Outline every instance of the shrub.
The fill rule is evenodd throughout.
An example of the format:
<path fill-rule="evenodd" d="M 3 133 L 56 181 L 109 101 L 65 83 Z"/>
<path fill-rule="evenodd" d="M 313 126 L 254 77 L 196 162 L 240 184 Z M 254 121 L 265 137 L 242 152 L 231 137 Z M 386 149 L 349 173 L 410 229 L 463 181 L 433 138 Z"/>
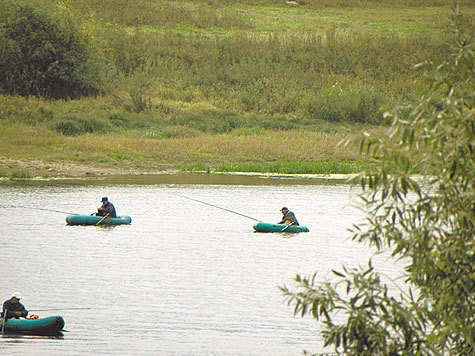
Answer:
<path fill-rule="evenodd" d="M 108 114 L 108 119 L 113 126 L 118 127 L 125 128 L 129 126 L 130 124 L 130 119 L 123 112 L 115 110 L 109 113 Z"/>
<path fill-rule="evenodd" d="M 152 84 L 151 80 L 147 78 L 145 74 L 139 73 L 131 77 L 128 87 L 128 92 L 131 99 L 131 104 L 124 105 L 125 109 L 131 112 L 138 113 L 148 110 L 152 109 L 150 90 Z"/>
<path fill-rule="evenodd" d="M 68 13 L 61 11 L 50 3 L 37 0 L 27 1 L 0 0 L 0 41 L 2 49 L 0 53 L 0 93 L 26 96 L 35 95 L 49 98 L 66 99 L 97 93 L 98 79 L 94 73 L 93 62 L 86 41 L 74 19 Z"/>
<path fill-rule="evenodd" d="M 382 108 L 386 103 L 387 99 L 381 94 L 369 88 L 343 88 L 337 83 L 330 88 L 322 89 L 319 94 L 314 98 L 306 99 L 306 112 L 311 118 L 333 122 L 343 122 L 367 124 L 380 124 L 382 121 Z"/>
<path fill-rule="evenodd" d="M 51 129 L 52 129 L 65 135 L 70 136 L 75 136 L 80 134 L 81 133 L 81 129 L 79 125 L 75 120 L 71 119 L 66 119 L 64 120 L 60 120 L 54 121 L 51 125 Z"/>
<path fill-rule="evenodd" d="M 97 133 L 110 131 L 111 127 L 110 122 L 106 120 L 93 117 L 84 117 L 73 115 L 69 115 L 57 120 L 52 123 L 50 127 L 51 129 L 69 136 L 75 136 L 80 134 L 91 133 Z"/>

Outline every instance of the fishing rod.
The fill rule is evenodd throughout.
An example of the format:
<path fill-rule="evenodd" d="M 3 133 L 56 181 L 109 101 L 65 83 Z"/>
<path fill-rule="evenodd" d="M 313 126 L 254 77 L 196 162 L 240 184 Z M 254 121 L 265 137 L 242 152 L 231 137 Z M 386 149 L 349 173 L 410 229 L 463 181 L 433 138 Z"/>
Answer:
<path fill-rule="evenodd" d="M 250 219 L 260 222 L 261 220 L 245 215 L 219 206 L 205 202 L 192 198 L 184 196 L 177 194 L 171 193 L 182 198 L 188 199 L 194 201 L 207 205 L 223 210 L 239 215 L 247 218 Z"/>
<path fill-rule="evenodd" d="M 51 311 L 66 310 L 88 310 L 93 308 L 87 307 L 78 307 L 76 308 L 61 308 L 43 309 L 28 309 L 28 311 L 33 312 Z"/>
<path fill-rule="evenodd" d="M 74 213 L 57 210 L 50 209 L 44 208 L 30 207 L 18 205 L 6 205 L 6 207 L 20 208 L 31 209 L 42 210 L 46 211 L 50 211 L 54 212 L 63 213 L 71 215 L 79 215 L 78 213 Z"/>

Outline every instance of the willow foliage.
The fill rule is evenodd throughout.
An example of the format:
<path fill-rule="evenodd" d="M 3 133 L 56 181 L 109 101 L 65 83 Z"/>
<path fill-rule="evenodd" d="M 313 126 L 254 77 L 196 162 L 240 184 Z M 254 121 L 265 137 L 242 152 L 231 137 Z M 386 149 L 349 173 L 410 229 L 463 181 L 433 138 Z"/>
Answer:
<path fill-rule="evenodd" d="M 390 294 L 380 275 L 372 267 L 352 269 L 344 266 L 343 271 L 333 271 L 339 279 L 337 283 L 319 282 L 314 278 L 296 276 L 297 290 L 292 290 L 285 286 L 280 288 L 289 304 L 294 306 L 294 312 L 303 316 L 309 314 L 324 324 L 323 338 L 326 346 L 333 346 L 336 352 L 350 355 L 475 355 L 475 178 L 474 151 L 475 145 L 474 94 L 473 19 L 468 19 L 456 13 L 452 18 L 455 38 L 451 44 L 452 52 L 444 63 L 437 65 L 428 62 L 420 65 L 430 65 L 430 90 L 414 106 L 395 109 L 390 115 L 393 119 L 391 130 L 386 136 L 376 137 L 367 133 L 360 143 L 360 149 L 381 163 L 376 172 L 362 174 L 358 179 L 363 188 L 362 203 L 367 213 L 367 223 L 354 227 L 353 239 L 373 246 L 379 251 L 389 248 L 394 258 L 407 261 L 404 274 L 408 289 L 396 297 Z M 410 173 L 415 171 L 421 172 L 423 178 L 417 179 Z M 340 318 L 334 318 L 338 311 Z"/>

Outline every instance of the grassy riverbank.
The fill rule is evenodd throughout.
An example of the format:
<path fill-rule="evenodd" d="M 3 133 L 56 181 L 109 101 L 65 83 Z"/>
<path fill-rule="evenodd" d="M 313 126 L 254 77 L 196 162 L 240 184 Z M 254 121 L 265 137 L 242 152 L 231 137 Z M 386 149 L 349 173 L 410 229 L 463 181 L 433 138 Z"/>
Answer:
<path fill-rule="evenodd" d="M 71 100 L 53 100 L 0 94 L 0 176 L 19 176 L 96 173 L 113 171 L 144 172 L 187 169 L 295 173 L 354 173 L 371 165 L 360 156 L 356 146 L 341 147 L 336 144 L 348 136 L 341 125 L 357 130 L 374 128 L 384 124 L 382 112 L 396 105 L 410 102 L 421 94 L 426 86 L 421 70 L 412 66 L 427 59 L 437 61 L 447 54 L 446 40 L 450 35 L 445 18 L 451 14 L 451 1 L 377 1 L 363 0 L 351 8 L 345 1 L 308 0 L 304 2 L 266 1 L 144 1 L 126 2 L 115 0 L 60 1 L 53 11 L 68 11 L 78 23 L 93 54 L 90 61 L 95 64 L 100 96 Z M 474 8 L 469 1 L 459 1 L 467 17 L 473 21 Z"/>
<path fill-rule="evenodd" d="M 88 134 L 74 137 L 57 134 L 45 128 L 22 125 L 0 128 L 2 156 L 10 159 L 0 159 L 0 175 L 17 178 L 35 176 L 74 175 L 141 172 L 150 173 L 171 170 L 236 171 L 287 173 L 315 173 L 322 174 L 355 172 L 368 167 L 370 163 L 360 160 L 356 148 L 338 144 L 350 134 L 295 130 L 279 131 L 271 130 L 254 133 L 250 132 L 203 135 L 192 137 L 176 137 L 157 139 L 144 137 L 134 132 L 106 134 L 102 135 Z"/>

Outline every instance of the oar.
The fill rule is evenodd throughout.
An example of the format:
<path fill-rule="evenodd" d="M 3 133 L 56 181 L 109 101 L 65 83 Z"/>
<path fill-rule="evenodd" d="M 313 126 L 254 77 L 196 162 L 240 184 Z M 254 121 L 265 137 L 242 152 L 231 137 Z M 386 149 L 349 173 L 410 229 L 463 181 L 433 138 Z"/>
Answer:
<path fill-rule="evenodd" d="M 1 333 L 3 337 L 4 334 L 4 328 L 6 321 L 7 308 L 6 310 L 5 308 L 2 322 L 2 326 L 1 330 L 2 328 Z"/>
<path fill-rule="evenodd" d="M 174 194 L 174 195 L 187 199 L 191 200 L 207 205 L 223 210 L 239 215 L 248 218 L 259 222 L 263 220 L 261 220 L 245 215 L 228 209 L 220 207 L 216 205 L 205 202 L 199 200 L 184 196 L 176 194 Z"/>
<path fill-rule="evenodd" d="M 287 226 L 282 229 L 281 232 L 283 232 L 289 227 L 294 224 L 293 223 L 292 221 L 289 225 L 288 223 Z"/>
<path fill-rule="evenodd" d="M 110 213 L 108 213 L 95 225 L 99 225 Z"/>

